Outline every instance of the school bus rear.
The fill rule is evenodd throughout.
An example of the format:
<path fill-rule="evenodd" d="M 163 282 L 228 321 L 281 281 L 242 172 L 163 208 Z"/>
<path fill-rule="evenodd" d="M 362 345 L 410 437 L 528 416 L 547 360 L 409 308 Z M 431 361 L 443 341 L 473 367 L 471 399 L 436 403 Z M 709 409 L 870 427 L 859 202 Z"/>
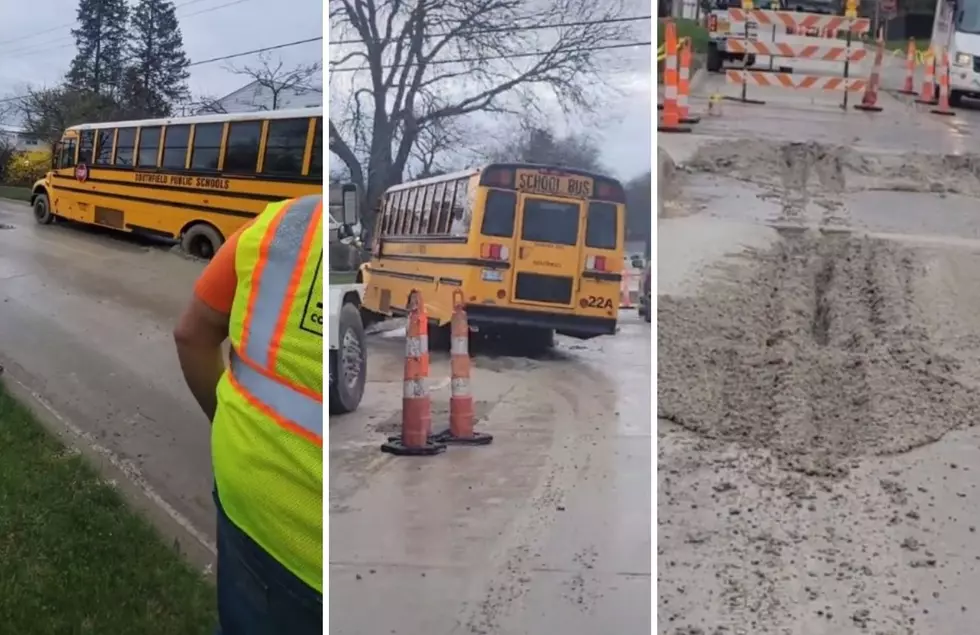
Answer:
<path fill-rule="evenodd" d="M 567 335 L 584 338 L 614 333 L 618 317 L 625 214 L 623 187 L 614 179 L 576 170 L 515 164 L 488 166 L 481 174 L 472 234 L 479 247 L 480 270 L 473 273 L 467 299 L 469 319 L 478 322 L 550 328 Z"/>

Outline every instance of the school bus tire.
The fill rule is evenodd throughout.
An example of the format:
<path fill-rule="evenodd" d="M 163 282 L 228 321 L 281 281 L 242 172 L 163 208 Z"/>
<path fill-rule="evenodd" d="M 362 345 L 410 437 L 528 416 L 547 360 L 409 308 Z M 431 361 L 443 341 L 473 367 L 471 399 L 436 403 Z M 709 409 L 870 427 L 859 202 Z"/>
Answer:
<path fill-rule="evenodd" d="M 180 245 L 182 250 L 187 254 L 199 258 L 210 260 L 223 243 L 224 239 L 218 230 L 212 226 L 205 223 L 196 223 L 188 228 L 182 233 Z"/>
<path fill-rule="evenodd" d="M 33 214 L 37 223 L 43 225 L 48 225 L 54 222 L 55 216 L 51 210 L 48 196 L 45 192 L 36 196 L 33 205 Z"/>
<path fill-rule="evenodd" d="M 350 413 L 356 410 L 363 396 L 367 373 L 367 359 L 364 327 L 357 306 L 352 303 L 344 303 L 339 316 L 338 350 L 330 350 L 330 360 L 329 411 L 330 415 Z M 357 366 L 356 376 L 350 377 L 353 366 Z"/>

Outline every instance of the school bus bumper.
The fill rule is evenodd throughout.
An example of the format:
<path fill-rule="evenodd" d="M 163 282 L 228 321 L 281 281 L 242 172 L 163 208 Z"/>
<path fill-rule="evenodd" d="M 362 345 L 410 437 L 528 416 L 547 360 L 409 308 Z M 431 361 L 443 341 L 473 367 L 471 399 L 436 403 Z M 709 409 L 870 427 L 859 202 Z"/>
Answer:
<path fill-rule="evenodd" d="M 467 317 L 470 324 L 477 327 L 495 327 L 514 326 L 552 329 L 561 334 L 582 339 L 590 339 L 601 335 L 614 334 L 616 330 L 616 319 L 599 317 L 540 312 L 483 304 L 467 304 L 466 309 Z"/>

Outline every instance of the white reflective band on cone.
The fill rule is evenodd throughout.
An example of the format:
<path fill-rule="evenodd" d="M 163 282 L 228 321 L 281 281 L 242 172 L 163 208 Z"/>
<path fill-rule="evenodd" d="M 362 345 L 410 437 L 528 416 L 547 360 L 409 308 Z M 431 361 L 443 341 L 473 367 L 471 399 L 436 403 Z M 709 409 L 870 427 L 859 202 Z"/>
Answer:
<path fill-rule="evenodd" d="M 459 355 L 468 356 L 468 336 L 460 336 L 458 337 L 453 337 L 451 341 L 451 355 Z"/>
<path fill-rule="evenodd" d="M 414 380 L 405 380 L 403 386 L 403 397 L 408 398 L 414 398 L 425 397 L 427 394 L 426 383 L 424 379 L 418 379 Z"/>
<path fill-rule="evenodd" d="M 241 388 L 281 417 L 322 438 L 323 414 L 322 403 L 303 393 L 299 392 L 288 386 L 265 376 L 243 362 L 237 352 L 232 349 L 230 356 L 230 373 Z"/>
<path fill-rule="evenodd" d="M 451 378 L 451 396 L 470 396 L 470 382 L 469 378 Z"/>
<path fill-rule="evenodd" d="M 421 358 L 423 354 L 428 354 L 428 341 L 427 336 L 419 336 L 417 337 L 406 337 L 406 356 L 412 358 Z"/>

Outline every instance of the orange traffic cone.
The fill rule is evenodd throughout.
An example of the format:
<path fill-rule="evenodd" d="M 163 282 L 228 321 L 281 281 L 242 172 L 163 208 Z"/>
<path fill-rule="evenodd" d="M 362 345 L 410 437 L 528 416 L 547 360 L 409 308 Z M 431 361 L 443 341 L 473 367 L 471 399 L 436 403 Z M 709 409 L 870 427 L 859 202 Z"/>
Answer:
<path fill-rule="evenodd" d="M 681 115 L 678 103 L 678 86 L 679 82 L 678 67 L 678 44 L 675 25 L 672 21 L 666 21 L 664 75 L 664 96 L 662 112 L 658 126 L 658 132 L 691 132 L 691 127 L 681 125 Z"/>
<path fill-rule="evenodd" d="M 947 50 L 941 51 L 939 74 L 939 84 L 938 107 L 931 110 L 930 113 L 947 116 L 955 116 L 955 112 L 951 110 L 949 103 L 949 55 Z"/>
<path fill-rule="evenodd" d="M 906 76 L 904 86 L 899 92 L 908 95 L 915 95 L 914 82 L 915 65 L 916 55 L 915 42 L 914 38 L 909 38 L 906 62 Z"/>
<path fill-rule="evenodd" d="M 699 123 L 702 117 L 691 115 L 689 106 L 690 86 L 690 69 L 692 61 L 691 50 L 690 44 L 682 45 L 679 59 L 680 63 L 678 89 L 678 106 L 680 123 L 685 124 L 692 124 Z"/>
<path fill-rule="evenodd" d="M 620 300 L 620 309 L 630 309 L 635 308 L 631 296 L 630 287 L 632 276 L 632 272 L 626 269 L 624 269 L 621 275 Z"/>
<path fill-rule="evenodd" d="M 925 67 L 925 77 L 923 82 L 920 96 L 916 101 L 916 103 L 932 105 L 936 102 L 934 91 L 936 64 L 936 56 L 932 55 L 932 60 L 926 60 Z M 934 53 L 936 49 L 929 49 Z"/>
<path fill-rule="evenodd" d="M 884 109 L 877 104 L 878 89 L 880 81 L 880 73 L 883 60 L 884 43 L 883 36 L 883 30 L 879 29 L 877 44 L 873 68 L 862 99 L 861 103 L 854 105 L 855 109 L 870 112 L 879 112 Z"/>
<path fill-rule="evenodd" d="M 409 304 L 409 318 L 406 336 L 406 350 L 403 391 L 402 429 L 400 435 L 391 437 L 380 447 L 383 452 L 403 456 L 427 456 L 436 454 L 446 449 L 446 445 L 430 440 L 431 424 L 431 402 L 426 383 L 429 366 L 428 361 L 427 318 L 421 293 L 416 290 L 412 292 Z"/>
<path fill-rule="evenodd" d="M 471 445 L 487 445 L 493 441 L 492 435 L 473 431 L 476 417 L 473 399 L 470 389 L 470 359 L 468 350 L 469 330 L 462 291 L 457 289 L 453 295 L 454 309 L 451 322 L 451 378 L 450 423 L 449 429 L 433 437 L 435 441 L 448 444 Z"/>

